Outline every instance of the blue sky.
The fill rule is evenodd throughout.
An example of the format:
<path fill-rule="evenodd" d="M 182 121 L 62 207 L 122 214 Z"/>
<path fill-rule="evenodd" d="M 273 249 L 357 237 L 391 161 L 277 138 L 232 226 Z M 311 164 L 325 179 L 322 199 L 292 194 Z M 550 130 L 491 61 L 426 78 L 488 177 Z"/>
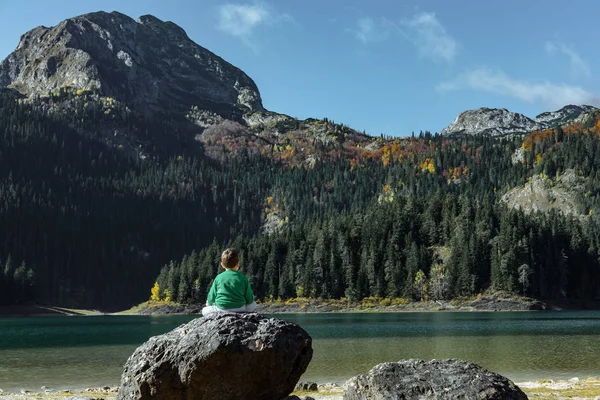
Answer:
<path fill-rule="evenodd" d="M 557 109 L 567 104 L 599 104 L 600 82 L 596 70 L 600 56 L 597 50 L 600 34 L 597 24 L 600 2 L 593 0 L 527 0 L 484 1 L 480 0 L 388 0 L 274 0 L 268 1 L 160 0 L 61 0 L 53 2 L 34 0 L 0 0 L 0 59 L 4 58 L 15 48 L 22 33 L 39 25 L 52 26 L 66 18 L 92 11 L 119 11 L 137 19 L 140 15 L 151 14 L 161 19 L 173 21 L 186 30 L 190 38 L 243 70 L 254 79 L 260 90 L 266 108 L 300 118 L 327 117 L 373 135 L 405 136 L 421 130 L 438 131 L 450 123 L 461 111 L 481 107 L 501 107 L 533 117 L 544 111 Z"/>

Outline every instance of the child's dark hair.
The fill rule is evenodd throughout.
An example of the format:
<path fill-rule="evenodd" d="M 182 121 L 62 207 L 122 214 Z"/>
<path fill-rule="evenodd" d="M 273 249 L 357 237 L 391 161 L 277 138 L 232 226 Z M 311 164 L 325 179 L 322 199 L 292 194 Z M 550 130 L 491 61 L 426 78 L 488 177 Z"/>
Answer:
<path fill-rule="evenodd" d="M 223 251 L 223 252 L 221 256 L 221 264 L 226 268 L 231 269 L 235 267 L 238 263 L 239 262 L 237 250 L 233 248 L 228 248 Z"/>

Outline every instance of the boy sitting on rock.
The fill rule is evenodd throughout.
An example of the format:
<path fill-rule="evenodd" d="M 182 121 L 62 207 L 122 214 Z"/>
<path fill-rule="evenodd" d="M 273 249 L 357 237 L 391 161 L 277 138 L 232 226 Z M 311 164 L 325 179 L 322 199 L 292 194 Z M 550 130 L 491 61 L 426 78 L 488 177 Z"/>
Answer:
<path fill-rule="evenodd" d="M 203 308 L 202 313 L 204 317 L 220 312 L 234 312 L 241 313 L 254 311 L 257 307 L 249 281 L 245 275 L 238 271 L 239 267 L 238 252 L 232 248 L 228 248 L 222 253 L 221 260 L 221 266 L 226 270 L 215 277 L 207 298 L 207 306 Z"/>

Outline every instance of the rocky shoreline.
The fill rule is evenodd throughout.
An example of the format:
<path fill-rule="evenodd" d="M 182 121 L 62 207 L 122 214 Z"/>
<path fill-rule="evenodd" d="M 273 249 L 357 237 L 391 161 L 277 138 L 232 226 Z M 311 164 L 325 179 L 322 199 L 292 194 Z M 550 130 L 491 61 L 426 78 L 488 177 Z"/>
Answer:
<path fill-rule="evenodd" d="M 410 301 L 406 299 L 367 298 L 360 301 L 350 301 L 346 299 L 335 300 L 300 298 L 260 302 L 257 312 L 264 314 L 306 313 L 347 313 L 380 312 L 386 313 L 403 312 L 502 312 L 523 311 L 600 310 L 600 300 L 582 303 L 574 300 L 554 301 L 543 301 L 536 299 L 503 292 L 497 292 L 466 298 L 456 298 L 451 300 L 433 301 Z M 97 310 L 72 309 L 50 306 L 34 305 L 0 306 L 0 317 L 72 316 L 109 315 L 191 315 L 200 314 L 204 304 L 182 304 L 171 302 L 152 302 L 148 301 L 140 304 L 128 310 L 117 312 L 105 312 Z"/>
<path fill-rule="evenodd" d="M 299 298 L 282 301 L 271 301 L 259 303 L 257 311 L 262 314 L 307 313 L 339 313 L 372 312 L 462 312 L 482 311 L 486 312 L 511 311 L 555 310 L 564 308 L 549 305 L 541 301 L 531 298 L 500 293 L 501 294 L 482 295 L 470 298 L 462 298 L 440 301 L 410 301 L 402 299 L 368 298 L 361 301 L 350 301 L 345 299 L 331 300 Z M 196 304 L 183 304 L 160 302 L 145 302 L 131 309 L 117 314 L 137 315 L 196 314 L 201 313 L 202 305 Z"/>
<path fill-rule="evenodd" d="M 106 314 L 97 310 L 74 309 L 52 306 L 48 306 L 33 304 L 25 304 L 27 305 L 22 305 L 0 306 L 0 317 L 35 317 L 58 316 L 74 316 L 97 315 L 102 315 Z"/>
<path fill-rule="evenodd" d="M 545 380 L 516 383 L 527 395 L 529 399 L 537 400 L 548 399 L 600 399 L 600 378 L 573 379 L 567 380 Z M 45 389 L 40 392 L 0 393 L 0 400 L 28 400 L 32 399 L 43 400 L 116 400 L 117 387 L 107 387 L 100 388 L 91 388 L 81 391 L 54 391 L 50 389 Z M 291 393 L 301 399 L 312 398 L 316 400 L 342 400 L 345 387 L 335 384 L 317 385 L 317 391 L 302 390 Z"/>

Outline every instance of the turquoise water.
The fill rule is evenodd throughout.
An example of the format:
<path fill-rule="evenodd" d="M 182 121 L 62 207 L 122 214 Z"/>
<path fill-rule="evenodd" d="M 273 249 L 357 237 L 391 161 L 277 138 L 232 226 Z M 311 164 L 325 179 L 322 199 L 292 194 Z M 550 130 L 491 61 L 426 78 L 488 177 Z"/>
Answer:
<path fill-rule="evenodd" d="M 350 377 L 367 371 L 378 363 L 410 358 L 458 358 L 471 361 L 507 376 L 516 382 L 544 379 L 568 379 L 573 377 L 600 376 L 600 311 L 587 312 L 454 313 L 337 314 L 286 314 L 279 317 L 299 323 L 313 338 L 314 357 L 302 379 L 320 382 L 342 382 Z M 79 389 L 109 385 L 118 385 L 123 364 L 135 348 L 151 336 L 161 334 L 194 318 L 189 316 L 95 316 L 79 317 L 0 318 L 0 388 L 6 391 L 37 390 L 43 385 L 53 389 Z"/>

